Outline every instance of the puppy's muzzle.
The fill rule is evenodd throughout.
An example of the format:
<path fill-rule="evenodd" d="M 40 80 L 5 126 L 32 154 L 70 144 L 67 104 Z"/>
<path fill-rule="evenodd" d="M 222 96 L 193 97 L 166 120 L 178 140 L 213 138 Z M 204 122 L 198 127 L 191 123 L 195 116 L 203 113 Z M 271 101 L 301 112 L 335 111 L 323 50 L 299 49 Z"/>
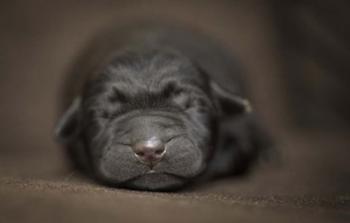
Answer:
<path fill-rule="evenodd" d="M 166 148 L 164 143 L 157 137 L 151 137 L 149 139 L 135 143 L 132 147 L 132 149 L 138 159 L 138 160 L 147 165 L 152 169 L 164 156 L 166 152 Z"/>

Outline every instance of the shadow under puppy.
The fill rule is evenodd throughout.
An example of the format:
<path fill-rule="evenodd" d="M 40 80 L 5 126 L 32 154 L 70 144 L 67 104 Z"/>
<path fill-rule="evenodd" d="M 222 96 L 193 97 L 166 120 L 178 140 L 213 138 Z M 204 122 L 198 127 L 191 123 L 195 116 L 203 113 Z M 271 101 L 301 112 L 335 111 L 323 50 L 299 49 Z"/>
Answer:
<path fill-rule="evenodd" d="M 243 96 L 243 85 L 235 62 L 231 56 L 214 41 L 201 33 L 184 27 L 143 24 L 133 26 L 106 30 L 99 37 L 95 38 L 74 64 L 72 71 L 67 78 L 64 89 L 64 112 L 57 125 L 56 135 L 60 142 L 66 146 L 69 155 L 76 167 L 101 182 L 114 186 L 148 190 L 171 190 L 179 188 L 195 180 L 241 172 L 247 169 L 264 148 L 263 137 L 257 128 L 249 103 Z M 234 81 L 228 82 L 229 92 L 221 87 L 213 78 Z"/>

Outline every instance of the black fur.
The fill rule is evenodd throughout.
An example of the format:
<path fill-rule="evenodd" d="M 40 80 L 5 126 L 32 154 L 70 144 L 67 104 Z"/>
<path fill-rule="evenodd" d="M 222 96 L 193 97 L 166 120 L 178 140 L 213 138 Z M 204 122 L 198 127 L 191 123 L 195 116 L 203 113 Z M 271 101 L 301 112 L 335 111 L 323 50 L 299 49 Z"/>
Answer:
<path fill-rule="evenodd" d="M 67 147 L 76 165 L 102 182 L 116 186 L 150 190 L 168 190 L 181 187 L 201 176 L 219 176 L 245 170 L 261 150 L 260 138 L 248 101 L 241 96 L 242 85 L 230 57 L 211 40 L 202 35 L 183 28 L 167 28 L 156 26 L 139 26 L 132 28 L 115 30 L 104 33 L 102 40 L 103 44 L 93 51 L 90 50 L 84 54 L 93 54 L 95 58 L 93 65 L 86 65 L 89 69 L 77 66 L 75 80 L 83 81 L 80 87 L 71 80 L 70 86 L 77 91 L 69 97 L 71 103 L 60 120 L 56 130 L 57 136 Z M 140 140 L 145 140 L 155 136 L 165 144 L 167 153 L 151 172 L 149 167 L 137 159 L 131 147 Z M 222 75 L 234 77 L 230 92 L 222 88 L 213 78 Z M 229 122 L 231 127 L 227 128 Z"/>

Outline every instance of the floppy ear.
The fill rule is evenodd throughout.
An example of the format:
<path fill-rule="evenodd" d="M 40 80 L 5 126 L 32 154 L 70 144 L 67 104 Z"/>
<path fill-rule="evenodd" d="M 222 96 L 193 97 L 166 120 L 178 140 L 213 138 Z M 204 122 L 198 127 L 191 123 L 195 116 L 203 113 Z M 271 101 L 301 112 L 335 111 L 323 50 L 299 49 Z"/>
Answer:
<path fill-rule="evenodd" d="M 55 131 L 55 138 L 61 143 L 66 143 L 71 140 L 78 134 L 79 130 L 79 113 L 81 101 L 80 97 L 77 97 L 68 108 L 59 120 L 56 126 Z"/>
<path fill-rule="evenodd" d="M 213 81 L 211 81 L 210 84 L 214 97 L 217 101 L 218 106 L 221 112 L 224 116 L 234 116 L 238 114 L 250 113 L 252 110 L 250 102 L 248 100 L 228 91 L 220 86 L 220 85 Z"/>

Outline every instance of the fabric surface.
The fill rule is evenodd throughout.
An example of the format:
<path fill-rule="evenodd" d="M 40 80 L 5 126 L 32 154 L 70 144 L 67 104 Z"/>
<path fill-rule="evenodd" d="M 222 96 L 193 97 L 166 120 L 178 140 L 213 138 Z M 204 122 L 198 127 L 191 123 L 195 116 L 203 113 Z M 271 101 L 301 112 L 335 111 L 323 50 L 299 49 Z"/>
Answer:
<path fill-rule="evenodd" d="M 289 112 L 285 107 L 284 88 L 281 84 L 281 55 L 275 44 L 276 37 L 267 5 L 257 1 L 192 1 L 185 2 L 145 1 L 92 1 L 86 2 L 64 1 L 30 1 L 0 3 L 1 36 L 0 40 L 0 222 L 182 222 L 350 222 L 350 192 L 349 143 L 348 131 L 296 129 L 289 121 Z M 264 124 L 275 138 L 278 158 L 268 162 L 260 162 L 250 176 L 222 179 L 194 186 L 183 191 L 168 193 L 143 192 L 105 187 L 82 177 L 68 168 L 62 149 L 53 141 L 52 132 L 57 117 L 60 92 L 65 74 L 75 56 L 98 29 L 113 21 L 126 22 L 137 17 L 163 18 L 180 21 L 206 30 L 234 51 L 245 68 L 253 102 Z"/>

